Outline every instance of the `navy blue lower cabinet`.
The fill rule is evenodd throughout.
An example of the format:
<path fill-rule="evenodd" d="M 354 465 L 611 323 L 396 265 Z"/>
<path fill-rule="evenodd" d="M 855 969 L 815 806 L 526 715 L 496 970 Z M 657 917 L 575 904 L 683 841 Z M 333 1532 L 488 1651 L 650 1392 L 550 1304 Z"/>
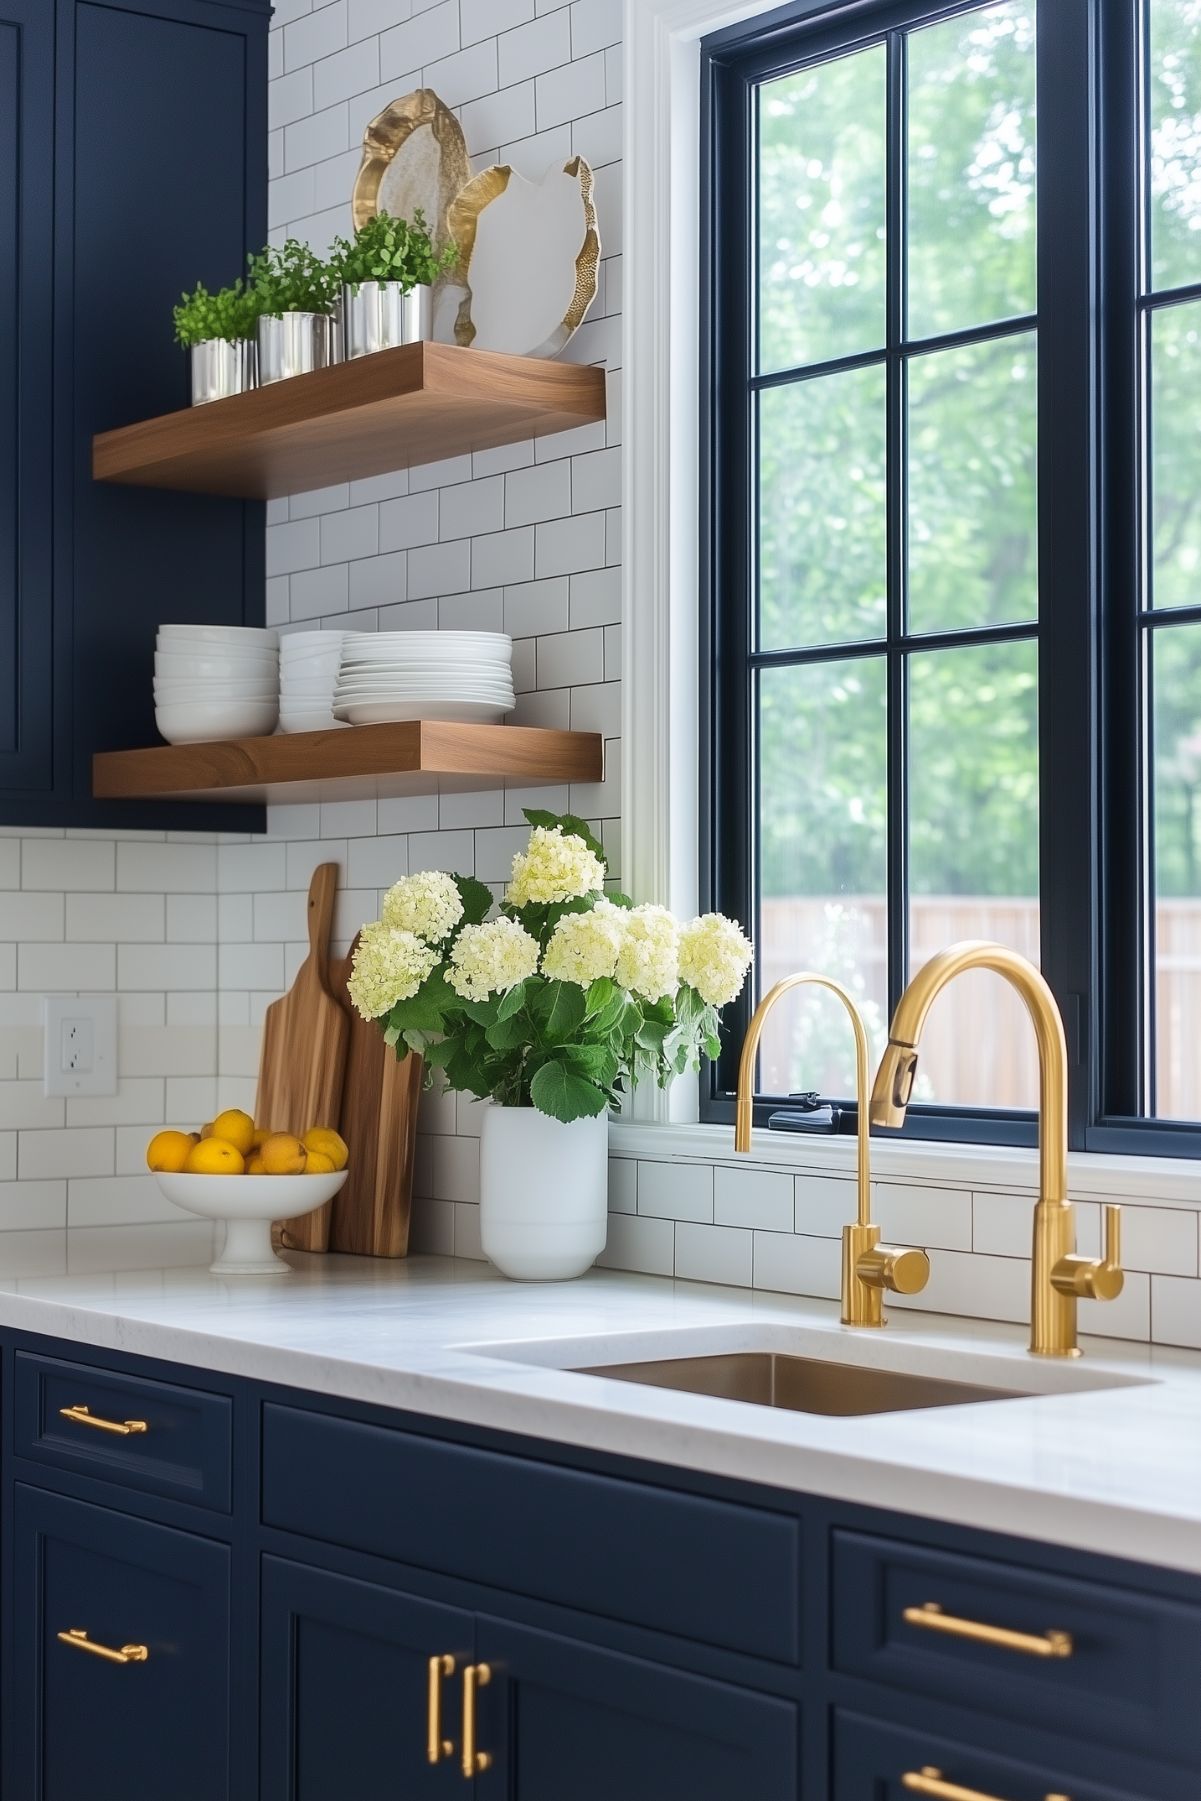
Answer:
<path fill-rule="evenodd" d="M 416 1801 L 458 1794 L 465 1788 L 461 1767 L 461 1673 L 472 1662 L 473 1620 L 468 1613 L 372 1584 L 269 1556 L 263 1559 L 261 1626 L 261 1801 Z M 432 1765 L 428 1753 L 431 1723 L 437 1726 L 439 1761 Z M 431 1689 L 430 1659 L 453 1659 L 454 1669 L 439 1668 Z"/>
<path fill-rule="evenodd" d="M 793 1703 L 663 1667 L 645 1660 L 482 1615 L 477 1617 L 476 1659 L 491 1675 L 478 1697 L 478 1746 L 492 1766 L 477 1782 L 481 1798 L 511 1801 L 798 1801 L 799 1708 Z"/>
<path fill-rule="evenodd" d="M 17 1483 L 12 1492 L 13 1623 L 5 1786 L 6 1801 L 222 1801 L 230 1792 L 229 1668 L 230 1622 L 229 1551 L 215 1542 Z"/>

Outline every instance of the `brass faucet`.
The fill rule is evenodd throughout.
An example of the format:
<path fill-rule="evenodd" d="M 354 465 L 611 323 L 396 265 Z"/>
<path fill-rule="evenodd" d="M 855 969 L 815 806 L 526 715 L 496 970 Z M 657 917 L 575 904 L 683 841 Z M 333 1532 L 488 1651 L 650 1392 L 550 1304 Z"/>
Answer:
<path fill-rule="evenodd" d="M 1031 1329 L 1030 1352 L 1045 1356 L 1077 1356 L 1077 1299 L 1113 1300 L 1125 1282 L 1120 1260 L 1120 1208 L 1106 1206 L 1104 1252 L 1099 1260 L 1075 1254 L 1075 1208 L 1067 1197 L 1067 1061 L 1064 1028 L 1054 997 L 1042 974 L 1020 954 L 997 943 L 965 941 L 936 954 L 911 981 L 894 1012 L 889 1041 L 875 1078 L 870 1113 L 872 1125 L 900 1127 L 911 1099 L 917 1064 L 917 1047 L 931 1004 L 944 987 L 963 971 L 989 969 L 1009 981 L 1024 1001 L 1035 1029 L 1040 1064 L 1040 1181 L 1033 1228 Z"/>
<path fill-rule="evenodd" d="M 880 1227 L 871 1221 L 868 1098 L 869 1046 L 863 1021 L 850 993 L 835 980 L 812 972 L 798 972 L 779 981 L 761 1001 L 748 1026 L 741 1052 L 736 1106 L 735 1151 L 743 1154 L 751 1149 L 754 1073 L 759 1041 L 768 1015 L 782 995 L 801 985 L 815 985 L 835 994 L 847 1009 L 854 1030 L 856 1055 L 857 1133 L 857 1222 L 845 1226 L 842 1233 L 841 1320 L 845 1326 L 881 1327 L 885 1322 L 882 1302 L 883 1290 L 906 1294 L 920 1292 L 928 1280 L 930 1265 L 924 1250 L 880 1245 Z"/>

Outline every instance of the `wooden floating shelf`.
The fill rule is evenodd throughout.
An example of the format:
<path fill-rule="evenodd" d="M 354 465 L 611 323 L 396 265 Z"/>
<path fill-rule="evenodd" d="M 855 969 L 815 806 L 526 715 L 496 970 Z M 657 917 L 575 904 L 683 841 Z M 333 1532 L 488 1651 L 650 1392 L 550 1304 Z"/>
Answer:
<path fill-rule="evenodd" d="M 601 367 L 494 353 L 432 343 L 422 343 L 382 352 L 246 393 L 103 433 L 93 438 L 93 477 L 102 481 L 258 499 L 279 497 L 572 429 L 605 419 L 605 373 Z"/>
<path fill-rule="evenodd" d="M 503 725 L 481 725 L 420 721 L 195 744 L 99 753 L 93 759 L 93 794 L 98 799 L 144 799 L 162 797 L 255 803 L 392 797 L 434 791 L 457 791 L 599 782 L 603 771 L 603 739 L 597 734 Z"/>

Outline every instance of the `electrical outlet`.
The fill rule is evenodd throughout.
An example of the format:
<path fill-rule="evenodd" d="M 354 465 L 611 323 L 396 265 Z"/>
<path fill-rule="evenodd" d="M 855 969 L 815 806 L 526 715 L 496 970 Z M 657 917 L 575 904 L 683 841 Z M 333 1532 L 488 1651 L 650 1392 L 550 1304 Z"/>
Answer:
<path fill-rule="evenodd" d="M 48 996 L 44 1001 L 45 1045 L 44 1068 L 44 1091 L 47 1096 L 99 1096 L 117 1094 L 117 1008 L 115 996 L 66 997 Z"/>

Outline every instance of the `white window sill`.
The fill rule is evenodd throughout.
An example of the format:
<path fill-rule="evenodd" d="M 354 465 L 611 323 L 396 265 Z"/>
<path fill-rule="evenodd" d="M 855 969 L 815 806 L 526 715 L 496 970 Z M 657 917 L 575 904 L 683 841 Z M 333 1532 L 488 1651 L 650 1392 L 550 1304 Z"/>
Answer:
<path fill-rule="evenodd" d="M 732 1126 L 621 1121 L 610 1123 L 610 1154 L 648 1160 L 716 1163 L 849 1178 L 855 1174 L 856 1146 L 853 1137 L 811 1137 L 756 1130 L 750 1152 L 743 1157 L 734 1151 Z M 1036 1193 L 1038 1180 L 1038 1152 L 1032 1148 L 938 1143 L 872 1137 L 871 1154 L 872 1178 L 1010 1193 Z M 1078 1153 L 1069 1157 L 1069 1180 L 1073 1198 L 1091 1197 L 1201 1209 L 1201 1161 Z"/>

